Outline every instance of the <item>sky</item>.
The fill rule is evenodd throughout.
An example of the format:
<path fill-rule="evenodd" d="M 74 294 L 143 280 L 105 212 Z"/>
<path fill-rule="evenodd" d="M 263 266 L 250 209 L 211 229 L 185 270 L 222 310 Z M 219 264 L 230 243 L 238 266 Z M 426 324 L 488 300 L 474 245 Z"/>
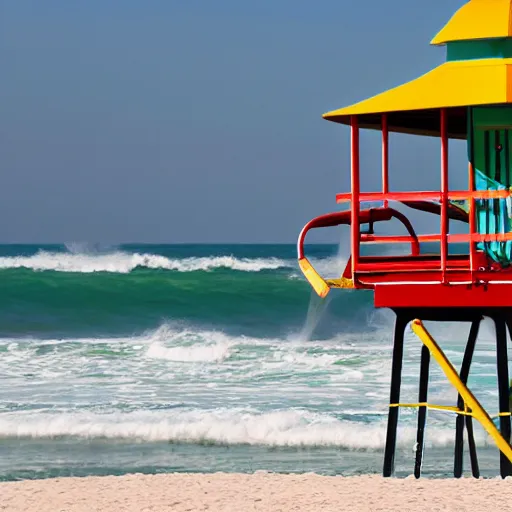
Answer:
<path fill-rule="evenodd" d="M 338 209 L 334 195 L 349 190 L 349 128 L 322 119 L 322 113 L 356 102 L 421 75 L 445 60 L 445 50 L 428 44 L 465 0 L 418 2 L 407 0 L 317 0 L 0 0 L 0 219 L 0 243 L 121 242 L 172 243 L 293 243 L 303 225 L 312 217 Z M 397 134 L 391 138 L 391 187 L 397 190 L 439 187 L 439 140 Z M 370 191 L 379 187 L 380 159 L 379 133 L 362 133 L 362 187 Z M 463 143 L 455 142 L 450 157 L 467 177 Z M 338 235 L 327 229 L 311 241 L 333 242 Z"/>

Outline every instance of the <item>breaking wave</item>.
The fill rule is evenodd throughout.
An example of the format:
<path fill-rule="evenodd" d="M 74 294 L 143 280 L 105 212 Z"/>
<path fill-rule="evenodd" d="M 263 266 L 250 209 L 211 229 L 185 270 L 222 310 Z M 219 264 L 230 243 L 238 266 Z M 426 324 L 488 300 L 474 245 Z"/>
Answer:
<path fill-rule="evenodd" d="M 264 270 L 274 270 L 291 267 L 296 263 L 274 258 L 238 258 L 231 256 L 191 257 L 180 259 L 171 259 L 161 255 L 118 252 L 106 254 L 88 254 L 56 253 L 42 251 L 30 256 L 0 257 L 0 269 L 13 269 L 22 268 L 40 271 L 74 272 L 83 273 L 101 272 L 122 273 L 128 273 L 138 268 L 159 269 L 182 272 L 209 271 L 222 268 L 247 272 L 258 272 Z"/>
<path fill-rule="evenodd" d="M 229 409 L 208 411 L 204 410 L 177 411 L 173 409 L 168 411 L 111 412 L 103 414 L 83 412 L 71 413 L 15 413 L 3 414 L 0 418 L 0 438 L 23 438 L 42 439 L 68 437 L 87 439 L 112 439 L 132 441 L 186 443 L 224 445 L 255 445 L 279 447 L 336 447 L 348 450 L 382 450 L 385 444 L 386 432 L 385 422 L 370 424 L 340 420 L 333 416 L 292 409 L 262 413 Z M 453 445 L 453 429 L 433 427 L 427 430 L 427 446 L 444 447 Z M 402 427 L 398 440 L 402 448 L 414 450 L 416 439 L 416 427 Z M 485 445 L 487 441 L 483 434 L 477 437 L 478 445 Z"/>

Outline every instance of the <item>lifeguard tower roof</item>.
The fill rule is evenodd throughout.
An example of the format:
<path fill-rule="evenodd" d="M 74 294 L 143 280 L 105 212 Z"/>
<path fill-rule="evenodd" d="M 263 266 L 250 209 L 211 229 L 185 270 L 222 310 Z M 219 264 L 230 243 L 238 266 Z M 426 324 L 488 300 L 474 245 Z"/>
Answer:
<path fill-rule="evenodd" d="M 468 106 L 512 104 L 512 0 L 471 0 L 460 8 L 441 31 L 430 42 L 434 45 L 446 45 L 447 61 L 419 78 L 355 104 L 326 113 L 323 117 L 328 120 L 349 125 L 351 115 L 358 115 L 360 128 L 381 129 L 381 114 L 388 113 L 389 131 L 425 135 L 439 136 L 439 108 L 451 109 L 448 125 L 449 138 L 465 139 L 467 135 L 467 123 L 466 118 Z"/>
<path fill-rule="evenodd" d="M 449 42 L 512 37 L 512 9 L 510 0 L 471 0 L 457 11 L 441 31 L 435 36 L 431 42 L 434 45 L 441 45 Z"/>

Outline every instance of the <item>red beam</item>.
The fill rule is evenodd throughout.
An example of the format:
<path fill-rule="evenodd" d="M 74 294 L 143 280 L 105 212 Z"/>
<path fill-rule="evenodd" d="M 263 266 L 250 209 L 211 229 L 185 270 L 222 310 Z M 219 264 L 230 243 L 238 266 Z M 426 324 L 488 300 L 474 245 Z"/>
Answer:
<path fill-rule="evenodd" d="M 448 243 L 481 242 L 499 242 L 512 241 L 512 233 L 494 234 L 488 234 L 484 235 L 476 233 L 471 234 L 447 234 L 447 239 Z M 361 234 L 361 241 L 367 243 L 384 243 L 388 244 L 393 243 L 412 243 L 416 238 L 407 235 L 401 236 L 382 236 Z M 429 234 L 425 235 L 418 235 L 417 239 L 420 243 L 435 242 L 439 242 L 443 236 L 439 234 Z"/>
<path fill-rule="evenodd" d="M 431 191 L 433 192 L 393 192 L 385 194 L 381 192 L 360 193 L 359 195 L 360 201 L 366 201 L 368 202 L 384 200 L 400 201 L 407 200 L 435 200 L 439 201 L 441 196 L 440 192 Z M 336 195 L 336 202 L 339 203 L 347 202 L 352 200 L 352 193 L 342 193 Z"/>
<path fill-rule="evenodd" d="M 508 284 L 496 284 L 490 283 L 485 286 L 469 286 L 465 285 L 453 286 L 443 286 L 439 284 L 425 284 L 419 285 L 411 284 L 395 285 L 377 284 L 375 288 L 374 303 L 376 307 L 396 308 L 401 307 L 435 307 L 439 308 L 470 307 L 512 307 L 512 282 Z"/>
<path fill-rule="evenodd" d="M 382 114 L 382 180 L 382 190 L 385 195 L 389 192 L 389 154 L 388 150 L 389 144 L 389 138 L 388 121 L 387 114 Z M 388 200 L 384 200 L 384 207 L 388 207 Z"/>
<path fill-rule="evenodd" d="M 445 108 L 442 108 L 440 112 L 441 150 L 441 234 L 441 265 L 442 279 L 443 283 L 447 283 L 446 275 L 446 271 L 448 251 L 448 239 L 447 239 L 449 227 L 448 208 L 448 193 L 449 189 L 448 174 L 448 145 L 447 122 L 447 112 Z"/>
<path fill-rule="evenodd" d="M 385 243 L 389 244 L 394 243 L 410 243 L 416 240 L 412 237 L 407 235 L 401 236 L 385 236 L 371 235 L 361 234 L 361 241 L 367 243 Z M 418 235 L 417 238 L 418 242 L 435 242 L 440 240 L 440 235 L 436 234 L 431 235 Z"/>
<path fill-rule="evenodd" d="M 359 128 L 357 116 L 351 116 L 351 201 L 351 255 L 352 275 L 354 275 L 359 262 L 360 238 L 360 225 L 359 221 L 360 209 L 360 178 L 359 174 L 360 170 L 359 159 Z"/>
<path fill-rule="evenodd" d="M 509 190 L 498 190 L 476 191 L 448 191 L 448 198 L 453 200 L 476 199 L 504 199 L 512 195 Z"/>
<path fill-rule="evenodd" d="M 408 192 L 391 192 L 387 193 L 377 192 L 373 192 L 359 193 L 359 200 L 362 202 L 371 202 L 387 200 L 394 201 L 400 201 L 431 200 L 440 202 L 442 197 L 442 191 L 412 191 Z M 452 191 L 448 192 L 448 199 L 454 200 L 477 199 L 504 199 L 512 195 L 510 191 L 506 190 L 491 190 L 485 191 Z M 336 202 L 340 203 L 352 201 L 352 193 L 340 193 L 336 195 Z"/>
<path fill-rule="evenodd" d="M 418 266 L 409 268 L 405 267 L 399 262 L 392 262 L 387 264 L 379 263 L 360 263 L 358 274 L 362 279 L 362 274 L 369 274 L 364 276 L 364 281 L 374 281 L 377 274 L 393 274 L 392 279 L 398 283 L 410 280 L 409 274 L 415 274 L 417 279 L 420 274 L 424 280 L 425 279 L 424 274 L 429 273 L 434 273 L 438 276 L 440 275 L 439 264 L 439 258 L 434 262 L 435 266 L 430 262 L 418 268 Z M 458 266 L 454 272 L 469 271 L 469 262 L 466 262 L 465 266 Z M 400 278 L 396 279 L 396 274 L 400 274 Z M 376 280 L 373 284 L 377 284 L 380 280 Z"/>
<path fill-rule="evenodd" d="M 422 274 L 433 271 L 439 273 L 439 257 L 433 257 L 429 258 L 421 257 L 420 258 L 411 256 L 392 259 L 380 259 L 372 260 L 371 257 L 361 257 L 358 274 L 367 273 L 373 274 L 370 276 L 365 276 L 365 280 L 370 279 L 374 280 L 377 274 L 381 275 L 389 272 L 398 273 L 415 273 Z M 450 273 L 469 270 L 469 259 L 464 257 L 451 255 L 450 258 Z M 401 280 L 406 281 L 407 277 Z"/>
<path fill-rule="evenodd" d="M 469 234 L 476 234 L 476 216 L 475 199 L 470 197 L 469 204 Z M 476 268 L 476 247 L 475 243 L 470 243 L 470 267 L 472 273 Z M 469 162 L 468 170 L 469 176 L 468 182 L 468 187 L 470 191 L 474 191 L 475 186 L 474 181 L 474 171 L 472 162 Z"/>

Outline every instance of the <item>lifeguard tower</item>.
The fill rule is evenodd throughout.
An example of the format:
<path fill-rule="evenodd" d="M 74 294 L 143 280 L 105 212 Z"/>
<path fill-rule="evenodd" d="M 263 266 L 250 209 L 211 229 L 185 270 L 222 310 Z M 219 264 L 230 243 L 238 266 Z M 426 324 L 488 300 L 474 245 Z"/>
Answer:
<path fill-rule="evenodd" d="M 389 411 L 383 473 L 385 477 L 393 475 L 399 407 L 418 407 L 418 419 L 415 476 L 421 475 L 426 409 L 444 409 L 456 413 L 454 475 L 460 477 L 463 471 L 463 434 L 466 427 L 473 476 L 480 476 L 474 439 L 472 418 L 477 419 L 500 449 L 500 471 L 502 478 L 512 474 L 512 459 L 507 346 L 507 328 L 512 336 L 512 166 L 512 0 L 469 0 L 433 39 L 432 45 L 446 45 L 446 62 L 417 79 L 356 104 L 326 113 L 323 117 L 329 121 L 350 126 L 351 142 L 351 192 L 336 195 L 337 203 L 350 203 L 350 209 L 321 216 L 310 221 L 301 232 L 298 243 L 299 264 L 306 278 L 321 297 L 325 297 L 331 288 L 373 289 L 375 308 L 392 308 L 396 315 Z M 401 192 L 390 191 L 388 177 L 389 164 L 388 141 L 390 132 L 436 137 L 440 139 L 440 190 Z M 482 317 L 491 317 L 496 327 L 496 353 L 499 396 L 499 429 L 466 385 Z M 351 236 L 351 257 L 341 278 L 327 279 L 319 275 L 304 254 L 304 241 L 309 229 L 349 224 Z M 423 320 L 472 322 L 459 374 L 423 325 Z M 360 191 L 359 133 L 361 129 L 380 130 L 382 135 L 382 191 Z M 409 322 L 422 343 L 418 404 L 401 404 L 400 395 L 404 332 Z M 452 407 L 427 403 L 430 357 L 435 359 L 459 394 L 457 404 Z M 439 233 L 419 236 L 405 214 L 389 205 L 393 202 L 440 216 Z M 467 140 L 468 168 L 448 168 L 449 139 Z M 361 244 L 410 244 L 410 255 L 362 255 Z M 394 219 L 401 222 L 408 233 L 386 236 L 376 234 L 376 224 Z M 449 178 L 456 174 L 468 173 L 467 190 L 450 190 Z M 449 220 L 463 222 L 467 227 L 467 233 L 449 234 Z M 448 245 L 465 242 L 467 254 L 453 254 Z M 425 242 L 437 242 L 439 249 L 433 253 L 424 252 Z M 374 208 L 363 207 L 370 202 L 382 205 Z"/>

